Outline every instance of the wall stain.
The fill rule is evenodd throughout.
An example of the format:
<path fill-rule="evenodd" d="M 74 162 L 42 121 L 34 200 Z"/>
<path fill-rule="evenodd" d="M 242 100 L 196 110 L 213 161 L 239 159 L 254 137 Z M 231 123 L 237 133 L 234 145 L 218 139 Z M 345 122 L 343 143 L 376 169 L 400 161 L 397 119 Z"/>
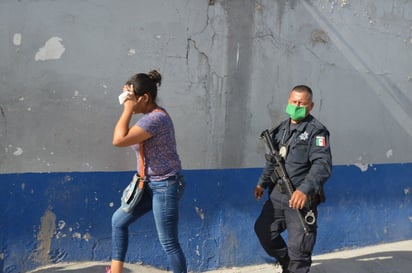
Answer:
<path fill-rule="evenodd" d="M 316 44 L 321 43 L 325 44 L 329 42 L 329 37 L 327 33 L 323 30 L 317 29 L 315 30 L 313 30 L 311 34 L 311 38 L 312 46 L 313 46 Z"/>
<path fill-rule="evenodd" d="M 39 231 L 37 235 L 37 247 L 34 251 L 31 256 L 32 261 L 44 265 L 49 264 L 51 261 L 50 255 L 51 249 L 51 245 L 52 239 L 56 229 L 56 216 L 51 210 L 46 210 L 45 214 L 41 218 L 41 223 Z"/>
<path fill-rule="evenodd" d="M 246 142 L 246 132 L 250 130 L 250 120 L 248 104 L 251 88 L 250 90 L 251 81 L 250 77 L 252 73 L 253 38 L 255 21 L 254 20 L 255 4 L 250 1 L 225 1 L 223 7 L 226 14 L 226 20 L 228 28 L 227 52 L 227 83 L 226 90 L 225 121 L 224 136 L 221 153 L 221 168 L 232 168 L 238 166 L 244 166 L 243 162 L 245 158 L 244 154 Z"/>

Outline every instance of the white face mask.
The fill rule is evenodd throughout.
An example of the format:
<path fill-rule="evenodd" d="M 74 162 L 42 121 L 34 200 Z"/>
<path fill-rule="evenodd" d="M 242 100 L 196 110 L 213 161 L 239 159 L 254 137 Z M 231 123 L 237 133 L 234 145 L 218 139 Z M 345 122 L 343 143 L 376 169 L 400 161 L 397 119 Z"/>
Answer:
<path fill-rule="evenodd" d="M 118 100 L 119 98 L 119 102 L 121 105 L 125 102 L 128 97 L 130 93 L 128 92 L 123 92 L 119 95 Z"/>

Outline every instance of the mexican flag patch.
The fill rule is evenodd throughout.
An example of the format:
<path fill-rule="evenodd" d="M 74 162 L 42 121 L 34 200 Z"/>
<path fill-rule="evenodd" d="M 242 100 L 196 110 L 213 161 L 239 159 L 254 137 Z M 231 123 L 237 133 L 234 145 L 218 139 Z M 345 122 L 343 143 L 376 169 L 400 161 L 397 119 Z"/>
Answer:
<path fill-rule="evenodd" d="M 316 146 L 321 147 L 325 147 L 326 145 L 326 138 L 323 136 L 316 136 Z"/>

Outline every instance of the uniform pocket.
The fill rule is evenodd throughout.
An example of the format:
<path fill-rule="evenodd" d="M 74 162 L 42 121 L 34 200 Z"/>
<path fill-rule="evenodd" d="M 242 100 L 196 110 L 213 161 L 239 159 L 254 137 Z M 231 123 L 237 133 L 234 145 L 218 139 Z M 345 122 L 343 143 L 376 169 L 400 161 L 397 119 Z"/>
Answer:
<path fill-rule="evenodd" d="M 303 234 L 301 245 L 301 251 L 304 252 L 312 252 L 316 241 L 316 232 L 308 232 Z"/>
<path fill-rule="evenodd" d="M 296 145 L 292 147 L 291 152 L 290 150 L 291 154 L 288 156 L 288 160 L 290 160 L 294 162 L 295 163 L 306 163 L 308 158 L 307 153 L 308 155 L 308 147 L 307 143 L 297 143 Z"/>

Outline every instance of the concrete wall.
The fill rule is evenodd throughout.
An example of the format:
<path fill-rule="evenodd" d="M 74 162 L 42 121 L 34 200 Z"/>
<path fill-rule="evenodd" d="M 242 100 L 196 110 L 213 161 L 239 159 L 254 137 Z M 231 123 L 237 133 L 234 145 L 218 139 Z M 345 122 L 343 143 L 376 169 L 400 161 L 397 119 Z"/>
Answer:
<path fill-rule="evenodd" d="M 182 231 L 191 269 L 199 270 L 242 263 L 258 263 L 264 258 L 248 257 L 260 249 L 250 230 L 261 206 L 248 199 L 264 160 L 264 145 L 257 139 L 261 131 L 285 119 L 284 108 L 290 87 L 303 82 L 314 89 L 315 107 L 313 114 L 330 129 L 335 171 L 330 182 L 330 197 L 324 207 L 326 226 L 321 231 L 330 237 L 319 240 L 317 252 L 411 237 L 410 175 L 412 144 L 412 2 L 399 0 L 290 0 L 164 1 L 108 1 L 2 0 L 0 4 L 0 182 L 2 206 L 0 232 L 2 272 L 20 272 L 38 264 L 75 259 L 107 259 L 109 254 L 109 216 L 117 205 L 115 199 L 136 164 L 132 150 L 111 147 L 112 129 L 122 109 L 116 101 L 123 84 L 130 75 L 157 67 L 165 78 L 159 93 L 160 104 L 167 108 L 175 121 L 178 147 L 189 182 L 182 222 L 196 232 Z M 217 234 L 223 234 L 233 226 L 246 228 L 232 237 L 236 244 L 227 245 Z M 201 208 L 209 207 L 217 210 L 208 218 L 210 226 L 205 229 Z M 354 218 L 370 229 L 358 231 L 358 226 L 346 230 Z M 377 224 L 374 217 L 368 215 L 370 208 L 378 218 L 383 210 L 385 227 Z M 343 214 L 341 226 L 335 226 L 336 216 L 331 216 L 336 209 Z M 154 264 L 160 263 L 141 256 L 131 256 L 132 261 L 141 260 Z M 384 237 L 383 232 L 394 225 L 397 232 Z M 236 210 L 244 200 L 246 216 Z M 220 194 L 212 207 L 207 197 Z M 144 236 L 153 236 L 150 224 L 145 229 Z M 149 249 L 160 252 L 154 241 Z M 253 252 L 244 252 L 244 242 Z M 222 187 L 231 189 L 221 194 Z"/>
<path fill-rule="evenodd" d="M 111 215 L 120 204 L 120 194 L 133 172 L 65 172 L 59 173 L 0 174 L 1 209 L 0 240 L 1 251 L 0 272 L 23 272 L 47 264 L 71 261 L 109 261 L 111 252 Z M 255 182 L 261 171 L 260 167 L 245 169 L 185 170 L 187 188 L 181 204 L 180 227 L 180 240 L 187 259 L 189 270 L 199 272 L 225 267 L 241 266 L 274 262 L 263 252 L 253 231 L 254 222 L 259 214 L 263 201 L 257 203 L 252 194 Z M 411 191 L 412 163 L 404 164 L 374 165 L 365 172 L 354 166 L 334 166 L 333 176 L 326 186 L 327 202 L 319 206 L 319 233 L 315 250 L 316 254 L 412 238 L 412 200 Z M 137 262 L 162 268 L 167 268 L 166 258 L 157 239 L 152 215 L 150 212 L 130 227 L 130 245 L 126 261 Z"/>
<path fill-rule="evenodd" d="M 206 0 L 186 1 L 123 1 L 119 3 L 111 1 L 19 1 L 3 0 L 0 5 L 0 49 L 1 127 L 0 172 L 131 170 L 136 166 L 129 150 L 115 148 L 110 145 L 113 126 L 121 110 L 116 98 L 128 76 L 157 67 L 163 73 L 164 83 L 159 93 L 160 103 L 169 109 L 176 123 L 178 143 L 185 167 L 192 169 L 261 167 L 263 146 L 258 139 L 259 132 L 285 118 L 284 109 L 289 89 L 300 82 L 313 86 L 315 101 L 314 114 L 331 129 L 334 164 L 409 163 L 412 150 L 411 90 L 412 82 L 412 31 L 412 3 L 408 1 L 272 1 L 215 1 L 213 6 Z"/>

